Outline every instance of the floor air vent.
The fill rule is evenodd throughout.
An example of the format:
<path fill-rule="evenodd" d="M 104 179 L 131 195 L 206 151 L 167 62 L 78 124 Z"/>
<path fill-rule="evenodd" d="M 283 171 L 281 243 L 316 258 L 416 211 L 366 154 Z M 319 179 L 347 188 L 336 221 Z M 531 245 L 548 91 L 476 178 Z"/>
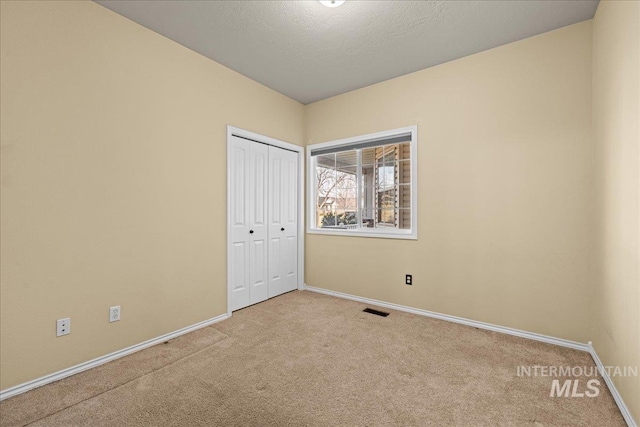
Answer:
<path fill-rule="evenodd" d="M 391 313 L 375 310 L 376 309 L 367 308 L 363 310 L 364 312 L 373 314 L 384 317 L 386 317 Z"/>

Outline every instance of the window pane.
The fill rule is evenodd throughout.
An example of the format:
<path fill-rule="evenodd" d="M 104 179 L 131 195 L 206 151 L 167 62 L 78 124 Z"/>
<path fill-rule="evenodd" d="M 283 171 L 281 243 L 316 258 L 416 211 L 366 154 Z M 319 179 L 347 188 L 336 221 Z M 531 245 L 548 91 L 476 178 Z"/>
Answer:
<path fill-rule="evenodd" d="M 350 211 L 356 211 L 357 207 L 357 190 L 354 186 L 353 188 L 341 188 L 337 189 L 336 201 L 336 205 Z"/>
<path fill-rule="evenodd" d="M 336 173 L 337 180 L 336 193 L 336 226 L 343 228 L 356 228 L 357 224 L 357 209 L 358 205 L 357 200 L 357 166 L 341 166 L 338 160 L 338 169 Z M 341 157 L 345 163 L 353 162 L 357 163 L 357 152 L 353 151 L 345 152 L 353 156 Z M 344 153 L 338 153 L 338 158 L 339 156 Z"/>
<path fill-rule="evenodd" d="M 394 187 L 395 183 L 395 167 L 392 163 L 391 165 L 381 165 L 377 167 L 377 183 L 378 191 L 383 191 Z"/>
<path fill-rule="evenodd" d="M 316 157 L 316 190 L 317 194 L 316 207 L 316 225 L 320 227 L 335 226 L 335 203 L 337 187 L 337 177 L 335 167 L 335 154 L 329 154 Z"/>
<path fill-rule="evenodd" d="M 386 145 L 388 146 L 384 146 L 383 152 L 384 158 L 384 160 L 383 160 L 385 164 L 393 163 L 397 160 L 398 146 L 396 145 Z"/>
<path fill-rule="evenodd" d="M 357 150 L 350 150 L 348 151 L 343 151 L 336 153 L 336 165 L 339 170 L 346 166 L 357 166 Z"/>
<path fill-rule="evenodd" d="M 398 145 L 398 160 L 410 159 L 410 144 L 408 141 L 407 143 L 403 143 Z"/>
<path fill-rule="evenodd" d="M 362 160 L 362 165 L 365 166 L 374 165 L 376 162 L 376 147 L 368 147 L 370 148 L 365 148 L 361 150 Z"/>
<path fill-rule="evenodd" d="M 316 210 L 317 226 L 323 227 L 328 226 L 335 225 L 335 212 L 336 206 L 335 201 L 335 197 L 329 196 L 322 196 L 318 195 Z"/>
<path fill-rule="evenodd" d="M 362 167 L 361 195 L 361 199 L 360 204 L 361 209 L 370 209 L 370 210 L 374 208 L 374 170 L 373 166 Z"/>
<path fill-rule="evenodd" d="M 337 217 L 335 213 L 330 210 L 327 211 L 321 214 L 320 221 L 320 227 L 325 228 L 335 228 L 337 223 Z"/>
<path fill-rule="evenodd" d="M 361 212 L 363 223 L 364 224 L 368 222 L 366 221 L 371 221 L 371 222 L 370 226 L 373 227 L 373 222 L 375 218 L 375 210 L 373 209 L 365 209 Z M 367 225 L 362 225 L 365 226 Z"/>
<path fill-rule="evenodd" d="M 404 160 L 396 163 L 396 165 L 398 176 L 398 183 L 403 184 L 409 184 L 411 181 L 411 167 L 410 160 Z"/>
<path fill-rule="evenodd" d="M 396 198 L 396 192 L 395 188 L 390 190 L 382 191 L 378 193 L 378 209 L 392 209 L 396 208 L 397 199 Z"/>
<path fill-rule="evenodd" d="M 318 167 L 316 170 L 316 186 L 318 198 L 319 201 L 325 201 L 324 198 L 327 197 L 335 197 L 337 180 L 336 179 L 336 172 L 334 169 L 330 169 L 322 167 Z"/>
<path fill-rule="evenodd" d="M 397 203 L 399 208 L 411 208 L 411 188 L 410 184 L 402 184 L 398 186 L 398 198 Z"/>
<path fill-rule="evenodd" d="M 377 209 L 377 220 L 376 227 L 381 228 L 396 228 L 396 213 L 395 209 Z"/>
<path fill-rule="evenodd" d="M 357 171 L 357 166 L 355 165 L 351 165 L 353 166 L 339 166 L 337 170 L 342 173 L 352 175 L 354 181 L 355 183 Z"/>
<path fill-rule="evenodd" d="M 357 224 L 357 216 L 355 210 L 351 209 L 348 209 L 344 207 L 338 206 L 336 210 L 336 226 L 343 228 L 355 228 Z"/>
<path fill-rule="evenodd" d="M 411 227 L 411 209 L 399 209 L 398 212 L 398 228 L 403 229 L 410 229 Z"/>
<path fill-rule="evenodd" d="M 343 170 L 338 170 L 336 174 L 336 183 L 338 188 L 353 188 L 357 187 L 357 181 L 356 170 L 355 172 L 356 167 L 353 167 L 353 171 L 351 171 L 351 168 L 346 168 Z"/>
<path fill-rule="evenodd" d="M 336 163 L 336 154 L 334 153 L 330 153 L 332 154 L 327 154 L 314 157 L 316 161 L 316 166 L 319 167 L 323 167 L 331 169 L 335 169 Z"/>

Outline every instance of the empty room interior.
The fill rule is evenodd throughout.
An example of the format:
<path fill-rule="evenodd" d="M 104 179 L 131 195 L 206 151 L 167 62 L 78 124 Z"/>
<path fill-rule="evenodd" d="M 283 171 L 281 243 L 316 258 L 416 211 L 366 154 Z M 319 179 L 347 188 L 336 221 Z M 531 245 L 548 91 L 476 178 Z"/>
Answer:
<path fill-rule="evenodd" d="M 275 1 L 0 1 L 1 272 L 0 293 L 0 426 L 343 426 L 638 426 L 640 413 L 640 2 L 636 0 L 419 1 L 299 0 Z"/>

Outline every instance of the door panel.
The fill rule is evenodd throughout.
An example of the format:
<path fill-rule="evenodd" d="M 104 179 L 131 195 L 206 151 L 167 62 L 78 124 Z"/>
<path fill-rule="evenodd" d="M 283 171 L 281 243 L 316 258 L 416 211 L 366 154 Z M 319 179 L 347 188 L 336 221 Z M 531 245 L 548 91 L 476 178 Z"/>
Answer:
<path fill-rule="evenodd" d="M 286 252 L 287 256 L 285 260 L 285 268 L 284 272 L 287 277 L 291 277 L 296 275 L 297 267 L 297 238 L 289 236 L 286 239 L 286 246 L 287 244 Z M 296 256 L 290 256 L 294 254 Z"/>
<path fill-rule="evenodd" d="M 283 202 L 283 214 L 285 225 L 284 238 L 286 241 L 283 264 L 283 273 L 286 278 L 287 288 L 287 292 L 297 288 L 297 276 L 298 254 L 297 248 L 298 236 L 298 225 L 297 221 L 298 215 L 298 190 L 297 185 L 298 169 L 297 154 L 292 152 L 286 152 L 286 158 L 284 162 L 283 173 L 286 177 L 284 181 Z"/>
<path fill-rule="evenodd" d="M 246 281 L 247 259 L 248 261 L 247 252 L 247 245 L 243 242 L 235 242 L 232 251 L 234 261 L 233 264 L 234 271 L 236 272 L 233 283 L 233 288 L 234 292 L 242 292 L 247 290 Z"/>
<path fill-rule="evenodd" d="M 257 143 L 251 143 L 251 154 L 249 160 L 250 193 L 249 219 L 253 233 L 250 233 L 251 251 L 249 260 L 250 266 L 250 305 L 268 299 L 268 279 L 267 275 L 268 249 L 267 238 L 268 232 L 267 221 L 268 175 L 268 146 Z"/>
<path fill-rule="evenodd" d="M 269 298 L 296 289 L 297 285 L 297 178 L 298 174 L 297 165 L 297 154 L 290 151 L 269 146 L 269 239 L 270 243 L 269 250 Z"/>
<path fill-rule="evenodd" d="M 270 243 L 269 252 L 270 256 L 269 271 L 270 286 L 278 286 L 279 282 L 281 279 L 281 270 L 280 266 L 281 262 L 281 240 L 278 236 L 270 239 Z"/>
<path fill-rule="evenodd" d="M 270 147 L 270 176 L 269 180 L 270 186 L 269 199 L 270 205 L 270 223 L 273 224 L 278 225 L 282 223 L 282 193 L 281 189 L 282 183 L 282 159 L 275 155 L 279 153 L 274 153 L 274 149 Z"/>
<path fill-rule="evenodd" d="M 297 212 L 297 200 L 298 196 L 297 187 L 297 178 L 298 174 L 297 155 L 294 153 L 288 152 L 287 158 L 284 163 L 283 172 L 286 176 L 284 182 L 285 189 L 284 192 L 284 202 L 283 213 L 286 223 L 291 226 L 290 231 L 297 233 Z"/>
<path fill-rule="evenodd" d="M 253 176 L 252 183 L 253 185 L 251 194 L 253 201 L 252 205 L 253 211 L 252 223 L 257 226 L 267 226 L 266 222 L 267 208 L 266 203 L 268 188 L 267 184 L 268 176 L 267 172 L 268 162 L 268 147 L 260 145 L 252 157 L 252 168 Z"/>
<path fill-rule="evenodd" d="M 237 138 L 233 138 L 231 148 L 231 164 L 232 170 L 230 174 L 230 201 L 232 209 L 231 216 L 231 240 L 230 263 L 231 267 L 230 276 L 232 292 L 231 299 L 231 309 L 234 310 L 250 305 L 250 285 L 249 258 L 250 254 L 249 223 L 249 194 L 248 165 L 251 148 L 250 142 Z"/>
<path fill-rule="evenodd" d="M 249 257 L 249 282 L 251 287 L 250 290 L 250 300 L 249 304 L 254 304 L 258 302 L 266 300 L 268 297 L 268 282 L 266 274 L 267 270 L 267 243 L 264 239 L 258 240 L 254 240 L 252 239 Z"/>

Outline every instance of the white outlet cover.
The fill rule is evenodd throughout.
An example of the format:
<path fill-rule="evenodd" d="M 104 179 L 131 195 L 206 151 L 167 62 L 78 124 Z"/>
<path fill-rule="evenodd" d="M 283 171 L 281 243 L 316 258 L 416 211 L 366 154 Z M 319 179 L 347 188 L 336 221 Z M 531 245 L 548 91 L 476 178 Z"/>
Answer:
<path fill-rule="evenodd" d="M 56 323 L 56 336 L 58 337 L 70 334 L 70 318 L 64 318 L 62 319 L 58 319 Z"/>
<path fill-rule="evenodd" d="M 114 307 L 110 307 L 109 318 L 109 322 L 115 322 L 120 320 L 121 315 L 121 311 L 120 306 L 112 306 Z"/>

